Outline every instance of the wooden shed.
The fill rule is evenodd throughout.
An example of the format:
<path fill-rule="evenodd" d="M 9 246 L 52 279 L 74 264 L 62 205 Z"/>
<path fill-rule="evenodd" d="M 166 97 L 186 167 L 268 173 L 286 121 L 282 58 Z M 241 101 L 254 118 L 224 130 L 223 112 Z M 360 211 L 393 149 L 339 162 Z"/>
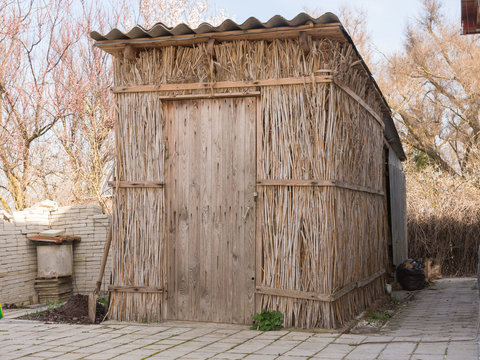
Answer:
<path fill-rule="evenodd" d="M 180 320 L 251 324 L 253 314 L 261 309 L 278 310 L 284 314 L 285 326 L 303 328 L 340 326 L 368 306 L 384 292 L 384 273 L 389 264 L 389 244 L 393 244 L 392 228 L 404 229 L 405 218 L 391 216 L 393 212 L 402 213 L 402 172 L 390 171 L 396 182 L 387 177 L 389 157 L 399 169 L 405 156 L 387 104 L 351 39 L 335 15 L 327 13 L 316 19 L 301 13 L 289 22 L 278 15 L 263 23 L 252 17 L 242 24 L 227 20 L 217 27 L 204 23 L 194 30 L 183 24 L 170 28 L 159 23 L 147 31 L 138 25 L 126 34 L 114 28 L 107 36 L 92 32 L 96 46 L 114 55 L 114 91 L 116 102 L 116 168 L 114 181 L 113 260 L 110 318 L 118 320 L 149 321 Z M 397 192 L 397 201 L 389 201 L 390 192 Z"/>

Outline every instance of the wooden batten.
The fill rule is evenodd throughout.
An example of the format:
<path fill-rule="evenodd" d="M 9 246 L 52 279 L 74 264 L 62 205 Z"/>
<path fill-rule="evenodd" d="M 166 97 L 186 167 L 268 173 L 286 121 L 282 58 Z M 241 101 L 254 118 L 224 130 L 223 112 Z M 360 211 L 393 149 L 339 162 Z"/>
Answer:
<path fill-rule="evenodd" d="M 314 179 L 306 180 L 281 179 L 277 180 L 259 179 L 261 180 L 257 180 L 257 186 L 289 186 L 312 187 L 336 187 L 345 189 L 373 194 L 383 196 L 385 192 L 354 184 L 347 183 L 336 180 L 318 180 Z"/>
<path fill-rule="evenodd" d="M 200 83 L 177 83 L 153 85 L 118 86 L 113 87 L 111 88 L 112 92 L 117 94 L 126 93 L 158 92 L 177 91 L 222 89 L 235 88 L 245 88 L 269 86 L 292 85 L 319 83 L 329 83 L 333 81 L 333 77 L 329 75 L 316 75 L 311 77 L 299 77 L 279 78 L 258 80 L 246 81 L 221 81 L 212 83 L 208 82 Z"/>
<path fill-rule="evenodd" d="M 386 270 L 382 269 L 369 276 L 366 278 L 359 281 L 349 283 L 337 291 L 331 294 L 323 294 L 319 293 L 302 291 L 281 289 L 275 288 L 271 288 L 263 286 L 257 286 L 256 289 L 257 293 L 261 294 L 285 297 L 309 300 L 313 300 L 325 302 L 332 302 L 336 301 L 356 288 L 364 287 L 384 274 Z"/>
<path fill-rule="evenodd" d="M 170 101 L 179 100 L 208 99 L 222 98 L 224 99 L 228 98 L 245 97 L 256 97 L 261 95 L 261 91 L 246 91 L 244 92 L 238 92 L 216 93 L 190 94 L 186 94 L 160 95 L 158 98 L 162 100 L 172 100 Z"/>
<path fill-rule="evenodd" d="M 336 79 L 333 80 L 334 84 L 344 91 L 351 97 L 356 101 L 366 110 L 367 110 L 383 129 L 385 125 L 381 116 L 370 107 L 370 105 L 351 89 L 347 86 Z"/>
<path fill-rule="evenodd" d="M 165 289 L 157 287 L 139 286 L 118 286 L 112 285 L 108 287 L 109 292 L 114 292 L 135 293 L 163 293 Z"/>
<path fill-rule="evenodd" d="M 165 185 L 164 184 L 163 182 L 155 181 L 109 181 L 108 184 L 110 187 L 127 188 L 161 188 Z"/>

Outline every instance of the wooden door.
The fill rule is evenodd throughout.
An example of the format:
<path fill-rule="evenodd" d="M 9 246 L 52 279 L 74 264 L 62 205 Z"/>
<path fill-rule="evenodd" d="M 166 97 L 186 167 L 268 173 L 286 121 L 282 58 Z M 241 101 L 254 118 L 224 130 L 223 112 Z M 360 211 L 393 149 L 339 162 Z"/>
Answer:
<path fill-rule="evenodd" d="M 165 103 L 168 149 L 166 186 L 168 243 L 167 276 L 168 280 L 166 317 L 170 319 L 244 324 L 251 323 L 255 307 L 254 301 L 255 283 L 255 218 L 254 200 L 255 184 L 255 140 L 256 98 L 250 97 L 206 99 L 171 101 Z"/>

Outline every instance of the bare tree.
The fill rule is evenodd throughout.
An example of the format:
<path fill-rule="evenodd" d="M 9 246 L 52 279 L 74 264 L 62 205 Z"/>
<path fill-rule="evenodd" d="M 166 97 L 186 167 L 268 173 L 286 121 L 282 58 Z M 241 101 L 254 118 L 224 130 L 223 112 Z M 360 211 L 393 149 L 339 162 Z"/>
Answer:
<path fill-rule="evenodd" d="M 442 12 L 441 2 L 437 0 L 423 0 L 423 12 L 416 20 L 408 26 L 404 49 L 390 57 L 385 64 L 382 73 L 381 86 L 393 110 L 401 136 L 412 154 L 421 162 L 426 162 L 437 165 L 442 171 L 463 176 L 480 175 L 479 169 L 480 129 L 480 76 L 480 36 L 460 37 L 460 25 L 457 19 L 453 21 L 446 19 Z"/>
<path fill-rule="evenodd" d="M 351 7 L 347 6 L 343 6 L 339 8 L 338 16 L 343 25 L 351 37 L 360 54 L 366 63 L 370 70 L 374 70 L 375 64 L 373 60 L 374 48 L 372 39 L 367 27 L 367 13 L 365 9 L 360 7 L 355 6 Z M 305 11 L 313 17 L 317 17 L 322 15 L 324 11 L 318 8 L 312 9 L 308 8 L 304 8 Z"/>
<path fill-rule="evenodd" d="M 48 134 L 58 121 L 70 114 L 70 105 L 62 87 L 56 80 L 56 74 L 64 65 L 63 61 L 79 38 L 79 34 L 71 27 L 71 1 L 50 0 L 42 2 L 2 2 L 2 23 L 10 24 L 2 29 L 2 47 L 7 50 L 0 55 L 0 88 L 2 89 L 0 135 L 0 169 L 7 182 L 1 185 L 11 198 L 16 209 L 23 209 L 29 205 L 28 191 L 33 182 L 32 153 L 37 142 Z M 7 201 L 3 198 L 2 204 L 8 209 Z"/>

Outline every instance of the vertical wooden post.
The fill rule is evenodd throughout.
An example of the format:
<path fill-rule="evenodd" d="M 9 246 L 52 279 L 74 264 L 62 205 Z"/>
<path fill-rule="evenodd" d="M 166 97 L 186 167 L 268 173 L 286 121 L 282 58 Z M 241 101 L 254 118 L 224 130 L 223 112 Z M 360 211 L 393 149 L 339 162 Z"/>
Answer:
<path fill-rule="evenodd" d="M 257 194 L 256 199 L 256 209 L 255 213 L 256 231 L 255 237 L 256 241 L 255 250 L 255 282 L 256 286 L 262 285 L 262 268 L 263 256 L 262 233 L 262 226 L 261 222 L 262 218 L 263 202 L 263 193 L 259 191 L 258 187 L 256 185 L 256 190 Z M 262 140 L 263 130 L 262 107 L 262 98 L 261 96 L 257 98 L 256 107 L 256 168 L 256 180 L 263 176 L 260 173 L 263 163 L 263 153 Z M 256 312 L 260 312 L 261 302 L 261 294 L 255 294 L 255 304 Z"/>
<path fill-rule="evenodd" d="M 479 298 L 480 296 L 480 246 L 479 244 L 478 253 L 478 260 L 477 277 L 477 286 L 479 294 Z"/>

